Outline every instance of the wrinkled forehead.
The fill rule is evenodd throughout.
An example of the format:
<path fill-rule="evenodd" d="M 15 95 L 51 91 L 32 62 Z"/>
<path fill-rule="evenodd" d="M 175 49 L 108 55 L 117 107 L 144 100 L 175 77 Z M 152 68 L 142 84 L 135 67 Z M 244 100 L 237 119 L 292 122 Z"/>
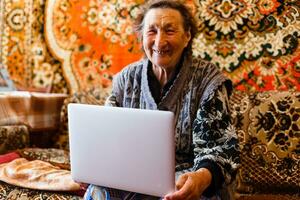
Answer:
<path fill-rule="evenodd" d="M 183 29 L 183 20 L 181 15 L 180 12 L 174 9 L 168 8 L 153 8 L 155 9 L 150 9 L 145 16 L 144 21 L 144 28 L 153 27 L 158 27 L 162 28 L 168 26 L 182 27 Z"/>

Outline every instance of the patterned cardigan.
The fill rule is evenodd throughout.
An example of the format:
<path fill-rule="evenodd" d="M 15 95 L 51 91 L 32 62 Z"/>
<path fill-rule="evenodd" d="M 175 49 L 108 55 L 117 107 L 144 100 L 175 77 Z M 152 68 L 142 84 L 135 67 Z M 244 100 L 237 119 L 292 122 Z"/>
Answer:
<path fill-rule="evenodd" d="M 190 171 L 194 171 L 204 166 L 207 166 L 207 162 L 216 164 L 222 174 L 225 183 L 229 183 L 237 168 L 239 160 L 238 140 L 233 126 L 231 122 L 228 104 L 228 95 L 231 91 L 231 82 L 222 75 L 216 67 L 212 64 L 203 60 L 187 56 L 184 60 L 179 72 L 171 86 L 157 105 L 152 95 L 148 82 L 147 71 L 152 65 L 148 59 L 144 59 L 134 63 L 126 67 L 114 77 L 112 92 L 106 101 L 106 105 L 124 107 L 147 109 L 171 110 L 175 115 L 176 122 L 175 127 L 176 167 L 176 177 L 181 174 Z"/>

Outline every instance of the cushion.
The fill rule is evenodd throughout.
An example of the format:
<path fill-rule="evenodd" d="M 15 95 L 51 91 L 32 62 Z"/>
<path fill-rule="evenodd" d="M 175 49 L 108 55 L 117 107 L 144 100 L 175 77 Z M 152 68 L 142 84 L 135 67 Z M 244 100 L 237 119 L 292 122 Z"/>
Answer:
<path fill-rule="evenodd" d="M 27 126 L 23 125 L 8 125 L 6 126 L 0 126 L 0 154 L 3 154 L 7 152 L 21 148 L 24 148 L 29 146 L 29 132 Z"/>
<path fill-rule="evenodd" d="M 270 91 L 268 92 L 255 92 L 247 94 L 245 93 L 235 92 L 231 99 L 232 115 L 240 142 L 241 160 L 241 166 L 238 172 L 235 191 L 240 194 L 288 194 L 299 197 L 300 185 L 300 125 L 299 121 L 300 115 L 300 93 L 291 91 Z"/>

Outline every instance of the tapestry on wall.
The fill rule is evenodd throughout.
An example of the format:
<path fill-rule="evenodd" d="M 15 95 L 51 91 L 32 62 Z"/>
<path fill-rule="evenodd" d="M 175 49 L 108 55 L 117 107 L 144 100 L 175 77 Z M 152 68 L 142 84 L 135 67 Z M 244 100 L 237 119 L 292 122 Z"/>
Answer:
<path fill-rule="evenodd" d="M 299 44 L 300 38 L 300 0 L 248 0 L 244 1 L 234 0 L 196 0 L 197 12 L 197 19 L 199 23 L 199 31 L 200 33 L 194 42 L 194 55 L 210 60 L 218 66 L 234 83 L 235 88 L 241 90 L 253 91 L 264 90 L 282 90 L 293 89 L 300 90 L 300 48 Z"/>
<path fill-rule="evenodd" d="M 193 44 L 194 55 L 212 61 L 232 80 L 236 89 L 249 91 L 258 90 L 280 90 L 293 89 L 300 90 L 300 68 L 299 64 L 300 48 L 298 44 L 300 35 L 300 5 L 299 1 L 255 0 L 242 1 L 232 0 L 195 0 L 194 3 L 199 30 L 199 34 Z M 110 85 L 112 76 L 129 63 L 139 59 L 141 55 L 140 46 L 131 27 L 131 22 L 135 17 L 140 1 L 121 0 L 117 1 L 95 0 L 84 1 L 80 0 L 49 0 L 47 7 L 47 38 L 49 38 L 49 44 L 54 54 L 63 60 L 63 68 L 73 90 L 99 84 L 106 86 Z"/>
<path fill-rule="evenodd" d="M 50 86 L 56 91 L 69 91 L 73 92 L 99 86 L 109 87 L 114 74 L 130 63 L 141 58 L 142 54 L 140 44 L 132 28 L 132 21 L 135 17 L 139 6 L 144 0 L 119 0 L 115 1 L 101 0 L 51 0 L 45 1 L 21 0 L 17 1 L 9 0 L 1 0 L 0 24 L 1 40 L 1 62 L 5 64 L 14 82 L 23 87 L 35 87 L 46 88 Z M 199 27 L 199 34 L 193 44 L 194 55 L 212 61 L 232 80 L 236 89 L 249 91 L 264 90 L 282 90 L 293 89 L 300 90 L 300 48 L 299 44 L 300 30 L 300 1 L 294 0 L 248 0 L 244 1 L 232 0 L 194 0 L 194 9 Z M 44 42 L 44 35 L 47 43 Z"/>
<path fill-rule="evenodd" d="M 88 89 L 94 86 L 98 86 L 109 87 L 111 84 L 112 76 L 129 63 L 140 59 L 142 55 L 140 44 L 132 28 L 132 20 L 136 17 L 138 6 L 142 2 L 133 0 L 121 1 L 93 0 L 48 0 L 46 7 L 46 37 L 52 52 L 58 59 L 62 60 L 62 66 L 70 86 L 71 92 Z"/>
<path fill-rule="evenodd" d="M 0 61 L 9 73 L 11 78 L 18 89 L 23 90 L 30 90 L 48 92 L 56 92 L 67 93 L 68 91 L 62 72 L 60 62 L 54 58 L 49 52 L 46 45 L 44 37 L 44 16 L 45 0 L 36 1 L 32 0 L 0 0 Z"/>

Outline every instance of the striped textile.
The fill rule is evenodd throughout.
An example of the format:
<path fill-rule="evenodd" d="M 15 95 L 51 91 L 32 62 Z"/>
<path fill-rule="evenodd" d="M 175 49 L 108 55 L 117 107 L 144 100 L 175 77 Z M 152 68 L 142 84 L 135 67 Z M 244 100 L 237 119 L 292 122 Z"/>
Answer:
<path fill-rule="evenodd" d="M 25 92 L 15 91 L 13 92 L 4 92 L 0 93 L 0 126 L 7 125 L 14 125 L 23 124 L 28 126 L 32 131 L 47 130 L 53 130 L 57 128 L 59 124 L 60 114 L 60 110 L 64 100 L 68 96 L 65 94 L 41 93 L 31 92 Z"/>

